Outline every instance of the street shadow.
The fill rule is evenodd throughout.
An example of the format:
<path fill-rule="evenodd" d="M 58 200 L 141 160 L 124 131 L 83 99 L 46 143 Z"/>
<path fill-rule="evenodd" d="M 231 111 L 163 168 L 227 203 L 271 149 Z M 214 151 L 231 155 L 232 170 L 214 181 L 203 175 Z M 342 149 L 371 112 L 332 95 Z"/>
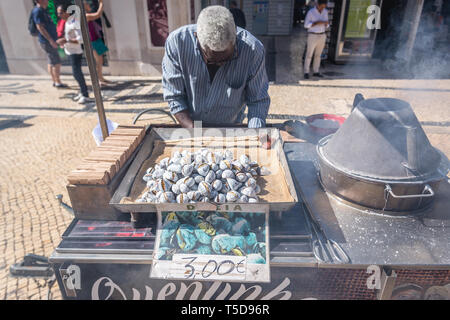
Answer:
<path fill-rule="evenodd" d="M 164 102 L 163 95 L 162 93 L 153 93 L 149 94 L 145 94 L 139 95 L 140 94 L 133 95 L 129 95 L 121 96 L 113 100 L 113 104 L 144 104 L 159 103 Z"/>
<path fill-rule="evenodd" d="M 35 84 L 28 84 L 22 85 L 19 83 L 11 83 L 7 84 L 4 84 L 0 85 L 0 96 L 3 94 L 17 95 L 31 93 L 38 93 L 38 91 L 33 88 Z"/>
<path fill-rule="evenodd" d="M 388 62 L 377 62 L 365 64 L 335 64 L 329 61 L 321 61 L 320 73 L 325 77 L 319 78 L 310 75 L 309 79 L 304 78 L 303 72 L 294 72 L 282 74 L 277 74 L 276 83 L 286 85 L 297 85 L 300 83 L 305 86 L 320 80 L 384 80 L 438 80 L 450 79 L 450 63 L 444 61 L 441 65 L 442 69 L 432 73 L 429 68 L 428 71 L 423 71 L 403 69 L 398 68 L 398 70 L 389 68 Z M 289 69 L 294 70 L 293 63 L 284 59 L 278 59 L 278 63 L 277 68 Z M 386 89 L 399 90 L 423 90 L 420 88 L 389 88 Z M 435 89 L 424 88 L 423 91 L 432 91 Z M 440 91 L 450 91 L 441 89 Z M 286 65 L 280 65 L 280 63 Z M 355 86 L 359 88 L 361 86 Z"/>
<path fill-rule="evenodd" d="M 419 91 L 426 92 L 450 92 L 450 89 L 429 88 L 411 87 L 400 87 L 378 86 L 351 85 L 338 85 L 328 84 L 324 81 L 333 79 L 329 78 L 321 79 L 323 81 L 319 84 L 314 84 L 314 82 L 320 80 L 316 78 L 317 79 L 313 79 L 307 80 L 303 79 L 299 82 L 287 83 L 281 83 L 288 86 L 311 87 L 329 88 L 356 89 L 374 89 L 385 90 L 404 91 L 421 92 Z M 276 84 L 281 84 L 280 82 Z"/>
<path fill-rule="evenodd" d="M 156 79 L 139 79 L 139 80 L 117 81 L 113 82 L 113 83 L 106 86 L 102 87 L 102 91 L 119 91 L 128 89 L 135 89 L 139 87 L 143 87 L 155 84 L 160 84 L 162 80 Z"/>
<path fill-rule="evenodd" d="M 161 80 L 157 79 L 144 79 L 142 80 L 118 81 L 110 85 L 104 86 L 101 89 L 102 96 L 104 101 L 108 101 L 118 105 L 134 105 L 158 103 L 163 102 L 163 94 L 160 92 L 161 88 Z M 79 92 L 71 92 L 63 95 L 59 99 L 68 99 L 73 100 L 78 93 Z M 92 86 L 88 86 L 88 91 L 93 92 Z M 126 92 L 123 96 L 119 94 Z"/>
<path fill-rule="evenodd" d="M 31 124 L 23 122 L 28 119 L 32 118 L 34 118 L 29 116 L 29 117 L 16 118 L 12 118 L 0 119 L 0 131 L 10 128 L 25 128 L 30 127 L 33 125 Z"/>

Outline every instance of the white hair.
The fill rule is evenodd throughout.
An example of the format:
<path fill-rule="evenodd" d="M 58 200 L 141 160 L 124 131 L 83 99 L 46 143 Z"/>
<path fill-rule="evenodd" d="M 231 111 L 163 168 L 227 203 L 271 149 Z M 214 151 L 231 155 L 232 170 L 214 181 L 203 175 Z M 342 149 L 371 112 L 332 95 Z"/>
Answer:
<path fill-rule="evenodd" d="M 233 17 L 230 11 L 226 7 L 220 6 L 209 6 L 202 10 L 198 16 L 197 25 L 197 36 L 201 46 L 205 48 L 206 46 L 213 51 L 225 51 L 232 44 L 234 45 L 236 38 L 236 29 Z"/>

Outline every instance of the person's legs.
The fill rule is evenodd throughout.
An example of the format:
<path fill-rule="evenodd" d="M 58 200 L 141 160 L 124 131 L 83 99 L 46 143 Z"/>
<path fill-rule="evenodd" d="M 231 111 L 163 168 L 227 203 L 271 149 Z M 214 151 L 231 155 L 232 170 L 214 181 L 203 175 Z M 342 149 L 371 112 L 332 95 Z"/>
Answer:
<path fill-rule="evenodd" d="M 67 87 L 67 86 L 61 83 L 60 78 L 61 60 L 57 49 L 53 48 L 50 44 L 46 43 L 45 44 L 41 44 L 41 46 L 47 54 L 48 58 L 48 70 L 52 77 L 53 81 L 53 85 L 58 88 L 62 88 Z"/>
<path fill-rule="evenodd" d="M 320 34 L 322 35 L 318 35 L 318 38 L 316 42 L 316 46 L 314 56 L 313 69 L 314 73 L 319 73 L 319 71 L 321 60 L 321 55 L 325 46 L 326 40 L 326 34 Z"/>
<path fill-rule="evenodd" d="M 48 72 L 51 76 L 52 77 L 53 85 L 55 85 L 56 80 L 53 70 L 53 66 L 50 64 L 48 64 Z"/>
<path fill-rule="evenodd" d="M 73 55 L 69 55 L 71 61 L 73 74 L 74 77 L 78 83 L 80 87 L 81 94 L 85 97 L 88 97 L 88 91 L 84 76 L 82 72 L 81 64 L 82 60 L 82 55 L 80 54 L 71 54 Z"/>
<path fill-rule="evenodd" d="M 305 74 L 309 74 L 312 57 L 316 46 L 316 35 L 310 33 L 308 34 L 307 45 L 307 50 L 305 60 L 304 68 L 304 72 Z"/>
<path fill-rule="evenodd" d="M 93 50 L 94 56 L 96 63 L 96 68 L 99 81 L 104 83 L 105 81 L 104 77 L 103 76 L 102 70 L 103 64 L 103 56 L 98 54 L 95 50 Z"/>
<path fill-rule="evenodd" d="M 62 64 L 57 64 L 52 67 L 52 71 L 54 75 L 55 83 L 61 85 L 60 75 L 61 65 Z"/>
<path fill-rule="evenodd" d="M 96 66 L 99 79 L 101 85 L 104 85 L 112 83 L 112 82 L 105 79 L 103 75 L 103 70 L 104 54 L 109 50 L 105 43 L 104 43 L 102 39 L 99 39 L 93 42 L 92 42 L 94 54 L 96 62 Z"/>
<path fill-rule="evenodd" d="M 46 43 L 39 42 L 39 44 L 46 54 L 47 56 L 47 62 L 48 60 L 47 69 L 49 74 L 52 78 L 53 84 L 54 87 L 57 80 L 57 78 L 55 77 L 54 68 L 53 68 L 55 60 L 53 49 L 50 44 Z"/>

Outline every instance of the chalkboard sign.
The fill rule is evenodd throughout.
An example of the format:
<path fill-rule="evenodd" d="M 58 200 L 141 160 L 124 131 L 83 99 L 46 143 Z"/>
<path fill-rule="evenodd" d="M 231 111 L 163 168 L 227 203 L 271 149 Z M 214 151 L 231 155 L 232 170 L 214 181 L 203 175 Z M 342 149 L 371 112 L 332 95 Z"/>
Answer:
<path fill-rule="evenodd" d="M 268 206 L 262 205 L 252 212 L 230 211 L 175 211 L 163 209 L 158 209 L 158 229 L 156 235 L 156 241 L 150 277 L 154 278 L 188 280 L 215 280 L 237 282 L 270 282 L 268 212 Z"/>

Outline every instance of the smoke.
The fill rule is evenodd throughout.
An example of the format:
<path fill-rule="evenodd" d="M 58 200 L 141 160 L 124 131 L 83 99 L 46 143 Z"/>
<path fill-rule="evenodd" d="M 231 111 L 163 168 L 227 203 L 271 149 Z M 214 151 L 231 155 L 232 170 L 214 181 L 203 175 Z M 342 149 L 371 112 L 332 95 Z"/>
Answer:
<path fill-rule="evenodd" d="M 425 1 L 420 17 L 417 16 L 418 6 L 409 5 L 407 0 L 396 0 L 391 2 L 383 2 L 381 18 L 381 27 L 378 31 L 373 56 L 374 60 L 367 65 L 359 65 L 350 63 L 340 70 L 354 78 L 375 79 L 411 79 L 415 80 L 426 79 L 450 79 L 450 13 L 445 12 L 437 13 L 437 8 L 427 4 L 431 1 Z M 414 39 L 411 34 L 414 29 L 416 19 L 420 19 Z"/>
<path fill-rule="evenodd" d="M 406 0 L 395 0 L 396 4 L 383 1 L 381 30 L 378 30 L 376 45 L 373 55 L 374 59 L 366 64 L 349 63 L 338 69 L 345 74 L 347 79 L 366 79 L 370 81 L 360 83 L 346 82 L 348 88 L 355 93 L 359 91 L 367 98 L 376 98 L 387 97 L 400 99 L 409 102 L 427 135 L 433 133 L 448 132 L 450 121 L 450 109 L 448 105 L 448 99 L 450 95 L 448 88 L 448 80 L 442 81 L 442 79 L 450 79 L 450 14 L 444 11 L 439 15 L 435 7 L 424 5 L 421 13 L 415 37 L 410 37 L 413 23 L 419 16 L 412 13 L 417 7 L 410 10 L 406 10 Z M 441 154 L 442 161 L 446 163 L 447 171 L 449 162 L 445 156 Z M 390 137 L 393 141 L 401 137 Z M 432 145 L 437 141 L 433 136 Z M 435 147 L 442 148 L 438 143 Z M 425 1 L 426 5 L 431 1 Z M 421 145 L 421 149 L 425 146 Z"/>
<path fill-rule="evenodd" d="M 450 77 L 450 53 L 449 42 L 445 40 L 448 38 L 448 30 L 450 26 L 444 24 L 440 22 L 439 15 L 427 8 L 424 8 L 417 31 L 411 55 L 408 57 L 407 52 L 405 58 L 405 52 L 407 49 L 403 44 L 408 40 L 403 38 L 398 39 L 399 45 L 394 55 L 394 59 L 385 61 L 384 68 L 392 71 L 396 77 L 406 76 L 411 79 L 436 79 Z"/>

